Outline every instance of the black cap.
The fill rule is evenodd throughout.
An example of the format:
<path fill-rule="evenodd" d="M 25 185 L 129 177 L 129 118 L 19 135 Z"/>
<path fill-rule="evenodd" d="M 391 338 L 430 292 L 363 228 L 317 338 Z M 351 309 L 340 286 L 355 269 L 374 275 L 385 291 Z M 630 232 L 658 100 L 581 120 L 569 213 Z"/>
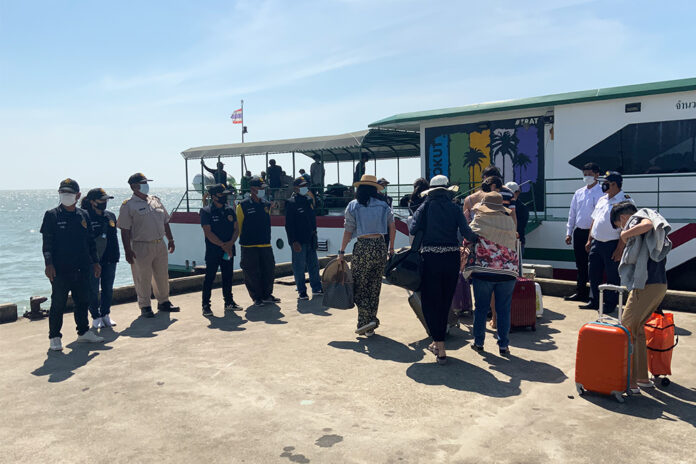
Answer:
<path fill-rule="evenodd" d="M 115 197 L 109 195 L 105 192 L 103 188 L 95 188 L 90 190 L 85 198 L 90 201 L 103 200 L 113 199 Z"/>
<path fill-rule="evenodd" d="M 152 181 L 152 179 L 148 179 L 143 173 L 136 173 L 132 175 L 131 175 L 128 180 L 129 185 L 142 183 L 143 182 Z"/>
<path fill-rule="evenodd" d="M 377 182 L 379 184 L 383 186 L 389 185 L 391 183 L 384 178 L 380 178 Z"/>
<path fill-rule="evenodd" d="M 74 179 L 67 178 L 60 182 L 59 188 L 59 192 L 74 193 L 79 193 L 80 191 L 79 185 Z"/>
<path fill-rule="evenodd" d="M 263 182 L 259 176 L 252 176 L 250 180 L 249 181 L 249 185 L 250 187 L 254 187 L 265 188 L 266 184 Z"/>
<path fill-rule="evenodd" d="M 231 193 L 231 191 L 226 189 L 224 185 L 219 183 L 217 184 L 213 184 L 206 187 L 210 195 L 215 195 L 224 194 L 226 195 Z"/>
<path fill-rule="evenodd" d="M 304 177 L 300 176 L 293 181 L 293 186 L 301 187 L 302 186 L 306 186 L 308 183 Z"/>
<path fill-rule="evenodd" d="M 598 180 L 602 181 L 617 182 L 622 182 L 623 178 L 621 173 L 617 171 L 606 171 L 605 176 L 604 176 Z"/>

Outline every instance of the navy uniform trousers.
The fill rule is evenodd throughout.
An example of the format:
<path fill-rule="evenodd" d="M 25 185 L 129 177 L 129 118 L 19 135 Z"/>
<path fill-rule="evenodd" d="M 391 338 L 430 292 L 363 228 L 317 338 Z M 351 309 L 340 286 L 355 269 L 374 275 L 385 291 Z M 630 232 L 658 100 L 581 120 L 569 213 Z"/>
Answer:
<path fill-rule="evenodd" d="M 606 283 L 616 285 L 620 285 L 620 278 L 618 270 L 619 261 L 612 261 L 612 255 L 616 249 L 619 241 L 615 240 L 604 242 L 599 241 L 595 239 L 592 243 L 589 255 L 589 273 L 591 292 L 591 304 L 599 306 L 599 292 L 598 287 L 603 281 L 605 272 L 607 277 Z M 618 303 L 618 293 L 611 291 L 606 291 L 604 297 L 605 312 L 612 312 Z"/>

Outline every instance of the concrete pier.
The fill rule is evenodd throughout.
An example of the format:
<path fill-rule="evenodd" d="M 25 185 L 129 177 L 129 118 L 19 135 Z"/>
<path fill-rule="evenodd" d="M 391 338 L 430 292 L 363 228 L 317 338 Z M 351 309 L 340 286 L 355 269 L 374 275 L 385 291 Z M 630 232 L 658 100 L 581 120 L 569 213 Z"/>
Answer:
<path fill-rule="evenodd" d="M 0 363 L 2 371 L 0 462 L 13 462 L 342 463 L 534 463 L 539 462 L 592 463 L 693 462 L 696 445 L 696 349 L 692 333 L 696 328 L 696 314 L 676 313 L 680 341 L 674 352 L 672 384 L 628 398 L 623 405 L 608 397 L 589 395 L 579 397 L 573 385 L 577 329 L 595 315 L 559 298 L 545 296 L 546 312 L 536 332 L 522 331 L 511 334 L 511 358 L 501 358 L 489 332 L 484 355 L 472 352 L 469 324 L 455 330 L 448 342 L 449 364 L 439 367 L 426 349 L 425 333 L 408 306 L 404 290 L 384 285 L 379 316 L 382 324 L 373 338 L 355 336 L 356 310 L 325 310 L 317 299 L 298 303 L 293 286 L 276 285 L 276 295 L 283 299 L 280 304 L 254 308 L 243 286 L 234 286 L 235 297 L 245 310 L 224 314 L 219 290 L 213 291 L 214 318 L 201 317 L 199 292 L 172 297 L 182 312 L 141 319 L 135 302 L 113 307 L 112 316 L 119 324 L 114 330 L 101 330 L 108 342 L 97 345 L 76 344 L 72 314 L 66 314 L 63 330 L 64 352 L 48 352 L 47 321 L 22 321 L 0 326 Z"/>

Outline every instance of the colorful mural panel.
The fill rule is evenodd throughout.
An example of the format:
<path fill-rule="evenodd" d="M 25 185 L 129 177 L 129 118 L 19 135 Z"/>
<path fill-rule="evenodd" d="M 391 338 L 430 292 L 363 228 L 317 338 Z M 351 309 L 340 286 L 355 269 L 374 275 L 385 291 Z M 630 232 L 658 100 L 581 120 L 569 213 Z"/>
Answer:
<path fill-rule="evenodd" d="M 505 182 L 514 181 L 520 184 L 530 181 L 522 186 L 523 202 L 531 201 L 534 194 L 538 210 L 543 209 L 544 147 L 544 126 L 543 117 L 529 117 L 506 120 L 429 128 L 425 130 L 425 139 L 427 150 L 428 178 L 438 174 L 449 175 L 451 183 L 460 185 L 460 191 L 467 191 L 481 183 L 481 172 L 490 165 L 496 165 L 500 170 Z"/>

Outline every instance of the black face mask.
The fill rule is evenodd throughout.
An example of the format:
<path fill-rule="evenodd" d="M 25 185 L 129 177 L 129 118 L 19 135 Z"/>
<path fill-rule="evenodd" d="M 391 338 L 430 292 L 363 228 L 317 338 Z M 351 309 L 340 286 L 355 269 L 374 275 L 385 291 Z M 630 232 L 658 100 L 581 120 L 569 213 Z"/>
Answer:
<path fill-rule="evenodd" d="M 603 192 L 607 192 L 610 188 L 610 183 L 608 182 L 604 182 L 603 184 L 602 182 L 601 188 Z"/>
<path fill-rule="evenodd" d="M 225 195 L 221 195 L 223 196 L 218 196 L 216 197 L 216 201 L 224 206 L 227 202 L 227 196 Z"/>
<path fill-rule="evenodd" d="M 96 203 L 95 209 L 103 211 L 105 210 L 107 206 L 106 202 L 102 203 Z"/>

